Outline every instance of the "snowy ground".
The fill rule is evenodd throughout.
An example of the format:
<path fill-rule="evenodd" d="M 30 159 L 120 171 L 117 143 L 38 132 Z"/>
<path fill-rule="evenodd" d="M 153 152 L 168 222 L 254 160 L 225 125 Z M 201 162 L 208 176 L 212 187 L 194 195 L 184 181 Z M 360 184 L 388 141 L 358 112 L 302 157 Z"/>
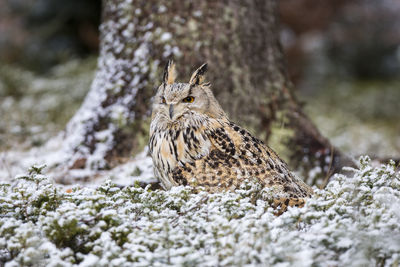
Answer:
<path fill-rule="evenodd" d="M 134 185 L 136 182 L 149 183 L 157 182 L 153 174 L 153 167 L 151 158 L 148 155 L 147 146 L 143 151 L 124 164 L 119 165 L 111 170 L 97 171 L 86 169 L 82 169 L 70 170 L 66 168 L 62 169 L 57 167 L 47 168 L 46 174 L 51 176 L 56 182 L 64 184 L 68 186 L 79 184 L 92 187 L 97 186 L 106 180 L 110 180 L 120 186 Z M 24 172 L 31 166 L 38 165 L 54 166 L 62 161 L 69 156 L 61 149 L 62 143 L 62 134 L 50 140 L 45 146 L 35 148 L 25 151 L 21 151 L 17 150 L 13 151 L 0 152 L 0 156 L 3 168 L 0 168 L 0 180 L 7 181 Z"/>
<path fill-rule="evenodd" d="M 337 175 L 324 190 L 317 190 L 304 208 L 293 208 L 279 217 L 274 216 L 269 204 L 269 192 L 250 182 L 234 193 L 209 194 L 204 192 L 193 193 L 190 188 L 176 187 L 169 191 L 152 191 L 138 187 L 116 187 L 110 180 L 95 188 L 76 186 L 69 190 L 54 184 L 41 173 L 40 167 L 32 168 L 30 173 L 11 182 L 0 184 L 0 262 L 7 262 L 6 266 L 161 266 L 349 266 L 398 266 L 400 259 L 400 173 L 395 171 L 394 164 L 372 168 L 367 158 L 363 158 L 353 177 Z"/>

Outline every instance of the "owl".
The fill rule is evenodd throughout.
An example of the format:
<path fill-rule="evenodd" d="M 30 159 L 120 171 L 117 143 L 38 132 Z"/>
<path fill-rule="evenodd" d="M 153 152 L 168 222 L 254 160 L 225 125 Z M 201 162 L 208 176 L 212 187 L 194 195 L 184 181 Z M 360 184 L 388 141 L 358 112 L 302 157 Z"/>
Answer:
<path fill-rule="evenodd" d="M 195 188 L 199 186 L 210 192 L 231 191 L 237 188 L 247 179 L 254 179 L 265 187 L 269 187 L 276 196 L 273 205 L 283 212 L 289 206 L 302 206 L 305 198 L 312 194 L 312 189 L 289 170 L 287 164 L 269 147 L 246 130 L 230 120 L 212 93 L 210 83 L 204 81 L 204 75 L 207 69 L 207 63 L 200 66 L 192 75 L 188 83 L 175 83 L 176 74 L 174 63 L 169 61 L 164 71 L 163 82 L 159 87 L 153 101 L 150 133 L 149 148 L 153 162 L 155 175 L 165 189 L 180 185 L 189 185 Z"/>

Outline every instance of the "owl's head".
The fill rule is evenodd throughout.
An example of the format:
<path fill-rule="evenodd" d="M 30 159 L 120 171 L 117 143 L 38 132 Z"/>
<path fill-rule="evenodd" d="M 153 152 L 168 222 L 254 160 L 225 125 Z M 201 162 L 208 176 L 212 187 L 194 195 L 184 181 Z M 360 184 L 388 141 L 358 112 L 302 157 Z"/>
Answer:
<path fill-rule="evenodd" d="M 210 88 L 210 83 L 204 83 L 204 75 L 207 69 L 207 64 L 204 64 L 197 69 L 192 75 L 188 83 L 175 83 L 176 74 L 175 65 L 172 61 L 169 61 L 165 68 L 162 83 L 159 87 L 153 103 L 153 117 L 157 114 L 168 120 L 170 122 L 176 122 L 182 119 L 189 119 L 194 116 L 201 115 L 217 119 L 226 115 L 215 98 Z"/>

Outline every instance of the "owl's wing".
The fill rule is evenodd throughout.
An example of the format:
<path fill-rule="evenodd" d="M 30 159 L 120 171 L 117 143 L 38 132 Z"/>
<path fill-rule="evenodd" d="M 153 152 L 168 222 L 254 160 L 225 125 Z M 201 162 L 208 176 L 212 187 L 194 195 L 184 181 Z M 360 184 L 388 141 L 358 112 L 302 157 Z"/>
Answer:
<path fill-rule="evenodd" d="M 293 197 L 305 197 L 311 194 L 312 190 L 299 179 L 290 172 L 285 162 L 280 159 L 274 151 L 273 151 L 261 141 L 254 137 L 246 130 L 229 121 L 214 121 L 206 131 L 206 133 L 211 143 L 210 150 L 208 154 L 198 159 L 186 163 L 176 168 L 172 173 L 172 178 L 179 184 L 188 184 L 194 186 L 204 186 L 208 191 L 213 192 L 238 188 L 241 183 L 245 180 L 255 178 L 266 187 L 270 187 L 276 189 L 278 195 Z"/>
<path fill-rule="evenodd" d="M 212 142 L 216 148 L 239 162 L 241 167 L 241 170 L 245 172 L 246 177 L 250 177 L 255 178 L 265 186 L 276 188 L 279 194 L 291 197 L 306 197 L 312 195 L 312 189 L 290 171 L 286 163 L 270 148 L 261 141 L 253 136 L 246 130 L 232 122 L 226 122 L 221 128 L 217 128 L 211 135 Z M 234 150 L 232 149 L 232 142 Z"/>

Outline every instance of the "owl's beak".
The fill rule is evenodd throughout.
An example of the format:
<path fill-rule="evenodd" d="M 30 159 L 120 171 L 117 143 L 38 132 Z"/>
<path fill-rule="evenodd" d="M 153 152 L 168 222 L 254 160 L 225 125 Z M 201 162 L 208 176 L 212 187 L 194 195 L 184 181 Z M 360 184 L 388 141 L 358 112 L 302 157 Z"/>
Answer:
<path fill-rule="evenodd" d="M 169 109 L 169 114 L 171 121 L 173 118 L 173 116 L 174 114 L 173 115 L 174 111 L 173 106 L 174 105 L 170 104 Z"/>

